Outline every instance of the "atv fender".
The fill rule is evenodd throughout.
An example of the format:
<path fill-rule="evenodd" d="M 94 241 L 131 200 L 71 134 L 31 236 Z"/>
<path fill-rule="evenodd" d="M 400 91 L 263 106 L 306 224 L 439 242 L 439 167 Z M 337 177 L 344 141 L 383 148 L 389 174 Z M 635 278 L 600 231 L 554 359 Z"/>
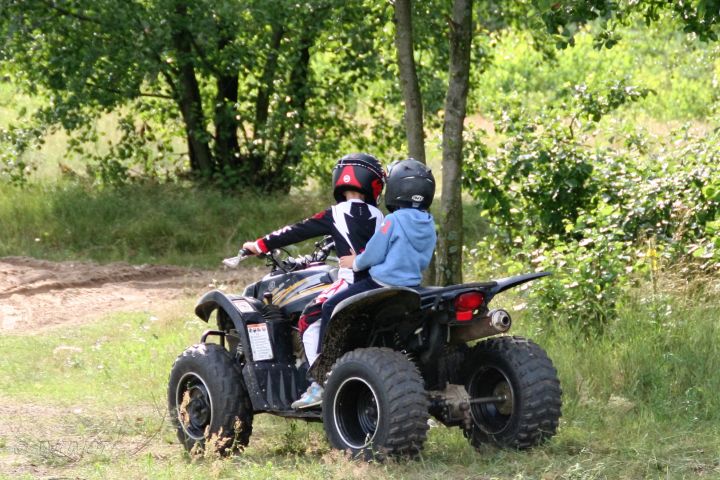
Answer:
<path fill-rule="evenodd" d="M 245 358 L 243 363 L 242 372 L 254 411 L 293 412 L 289 405 L 307 388 L 306 370 L 293 365 L 290 329 L 285 320 L 269 320 L 263 317 L 264 304 L 255 298 L 237 295 L 227 295 L 217 289 L 203 295 L 196 306 L 195 312 L 198 317 L 208 322 L 213 311 L 218 310 L 217 320 L 220 330 L 228 330 L 234 327 L 239 336 Z M 252 346 L 247 325 L 265 323 L 271 344 L 272 358 L 266 360 L 254 358 Z M 233 324 L 228 326 L 228 318 Z"/>
<path fill-rule="evenodd" d="M 323 381 L 337 359 L 348 351 L 369 346 L 373 332 L 385 326 L 389 326 L 405 318 L 408 314 L 420 311 L 421 300 L 420 295 L 415 290 L 404 287 L 385 287 L 364 292 L 345 299 L 336 306 L 330 321 L 326 327 L 322 342 L 322 353 L 310 370 L 310 374 L 319 381 Z"/>
<path fill-rule="evenodd" d="M 532 273 L 495 280 L 496 286 L 492 287 L 490 290 L 493 296 L 514 287 L 539 278 L 551 275 L 551 272 L 538 272 L 536 273 Z"/>
<path fill-rule="evenodd" d="M 236 295 L 228 295 L 218 290 L 213 290 L 203 295 L 199 300 L 195 308 L 195 315 L 208 323 L 214 310 L 218 310 L 217 319 L 218 329 L 225 331 L 234 328 L 239 336 L 244 349 L 251 356 L 250 341 L 247 329 L 247 324 L 255 324 L 264 322 L 262 314 L 262 303 L 255 298 Z M 228 319 L 233 325 L 227 325 Z M 221 310 L 226 315 L 221 315 Z"/>
<path fill-rule="evenodd" d="M 220 309 L 226 313 L 232 322 L 235 328 L 239 332 L 245 332 L 247 323 L 261 323 L 263 320 L 261 311 L 262 307 L 262 303 L 257 299 L 250 297 L 235 295 L 228 295 L 218 290 L 213 290 L 203 295 L 199 300 L 195 308 L 195 314 L 204 321 L 208 322 L 213 311 Z M 224 325 L 218 325 L 221 329 Z"/>

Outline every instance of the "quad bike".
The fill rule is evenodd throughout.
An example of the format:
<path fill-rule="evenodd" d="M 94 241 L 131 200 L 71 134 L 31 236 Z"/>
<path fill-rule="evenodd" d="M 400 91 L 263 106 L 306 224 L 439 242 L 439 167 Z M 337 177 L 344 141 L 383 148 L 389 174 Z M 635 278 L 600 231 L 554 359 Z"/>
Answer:
<path fill-rule="evenodd" d="M 217 329 L 204 331 L 199 343 L 190 347 L 177 358 L 170 373 L 168 393 L 169 414 L 179 438 L 188 450 L 205 448 L 210 442 L 221 455 L 237 452 L 249 443 L 254 415 L 260 413 L 322 422 L 331 446 L 358 455 L 412 455 L 420 451 L 426 438 L 430 414 L 446 426 L 458 426 L 475 448 L 485 443 L 522 450 L 539 444 L 555 434 L 561 412 L 561 390 L 555 367 L 542 348 L 526 338 L 499 335 L 511 329 L 511 316 L 503 309 L 489 310 L 488 303 L 501 292 L 548 274 L 534 273 L 488 282 L 424 288 L 387 287 L 355 295 L 337 305 L 322 341 L 322 353 L 309 372 L 296 325 L 301 311 L 317 294 L 336 279 L 337 269 L 325 263 L 334 245 L 328 237 L 317 244 L 313 254 L 297 258 L 277 250 L 266 255 L 271 272 L 246 288 L 242 295 L 230 295 L 214 289 L 200 298 L 194 313 L 208 323 L 214 311 Z M 289 406 L 309 386 L 308 375 L 325 385 L 321 407 L 296 411 Z M 250 253 L 241 250 L 239 256 L 223 261 L 234 267 Z M 218 337 L 218 343 L 207 342 L 208 337 Z M 470 346 L 467 342 L 491 336 Z"/>

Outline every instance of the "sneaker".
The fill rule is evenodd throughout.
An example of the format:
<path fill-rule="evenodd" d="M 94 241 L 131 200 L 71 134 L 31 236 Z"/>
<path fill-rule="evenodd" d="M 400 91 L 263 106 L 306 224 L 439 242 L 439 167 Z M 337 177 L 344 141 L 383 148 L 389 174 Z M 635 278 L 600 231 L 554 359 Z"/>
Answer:
<path fill-rule="evenodd" d="M 312 407 L 320 405 L 322 402 L 322 397 L 324 390 L 317 382 L 313 382 L 308 388 L 302 395 L 299 399 L 292 403 L 291 406 L 294 409 L 303 409 Z"/>

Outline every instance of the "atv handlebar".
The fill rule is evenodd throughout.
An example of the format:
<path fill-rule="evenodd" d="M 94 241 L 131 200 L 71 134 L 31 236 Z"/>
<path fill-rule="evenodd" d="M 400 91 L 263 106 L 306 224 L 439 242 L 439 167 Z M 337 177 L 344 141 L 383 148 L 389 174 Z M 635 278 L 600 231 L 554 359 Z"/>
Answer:
<path fill-rule="evenodd" d="M 243 248 L 239 250 L 238 255 L 234 257 L 226 258 L 222 260 L 222 264 L 229 268 L 233 269 L 238 267 L 239 263 L 243 260 L 254 255 L 251 251 Z"/>
<path fill-rule="evenodd" d="M 270 259 L 268 264 L 286 272 L 307 268 L 310 264 L 317 263 L 321 263 L 328 259 L 330 252 L 336 247 L 331 236 L 327 236 L 315 243 L 315 250 L 312 254 L 295 257 L 289 255 L 283 260 L 280 259 L 279 252 L 285 250 L 281 249 L 264 253 L 260 253 L 256 255 L 248 249 L 240 249 L 237 256 L 223 259 L 222 264 L 228 268 L 233 269 L 238 267 L 239 263 L 247 258 L 254 256 L 268 257 Z"/>

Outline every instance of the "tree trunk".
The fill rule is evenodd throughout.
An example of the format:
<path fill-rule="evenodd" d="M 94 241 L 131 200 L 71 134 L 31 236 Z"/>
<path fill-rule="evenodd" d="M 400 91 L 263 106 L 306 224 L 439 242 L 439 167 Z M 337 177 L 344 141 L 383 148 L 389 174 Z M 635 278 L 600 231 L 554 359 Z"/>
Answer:
<path fill-rule="evenodd" d="M 172 22 L 172 40 L 177 56 L 178 71 L 177 90 L 177 100 L 184 122 L 188 144 L 191 168 L 194 172 L 209 175 L 213 170 L 214 163 L 209 145 L 202 105 L 202 101 L 193 63 L 192 52 L 191 33 L 187 27 L 187 3 L 180 1 L 175 4 L 175 15 Z"/>
<path fill-rule="evenodd" d="M 462 261 L 463 227 L 462 204 L 461 198 L 463 131 L 469 85 L 470 54 L 472 37 L 472 0 L 454 0 L 453 11 L 449 27 L 450 52 L 449 83 L 445 103 L 445 113 L 443 129 L 443 158 L 442 162 L 443 170 L 440 230 L 437 258 L 438 262 L 437 271 L 439 283 L 443 285 L 462 283 Z"/>
<path fill-rule="evenodd" d="M 283 25 L 279 24 L 274 24 L 272 28 L 272 35 L 262 75 L 259 84 L 257 96 L 255 103 L 255 114 L 254 129 L 253 133 L 255 138 L 263 138 L 269 111 L 269 100 L 273 90 L 273 83 L 277 69 L 280 46 L 284 31 Z"/>
<path fill-rule="evenodd" d="M 423 120 L 423 105 L 414 57 L 414 49 L 412 19 L 412 0 L 396 0 L 394 6 L 394 21 L 396 26 L 395 39 L 399 71 L 399 78 L 405 106 L 405 127 L 409 156 L 421 162 L 426 163 Z M 436 283 L 436 257 L 434 253 L 430 263 L 423 275 L 423 285 L 432 285 Z"/>
<path fill-rule="evenodd" d="M 239 165 L 239 146 L 237 134 L 238 123 L 235 117 L 235 108 L 238 98 L 238 74 L 231 75 L 222 75 L 217 78 L 217 91 L 215 105 L 215 150 L 216 162 L 221 166 L 228 166 L 236 170 Z"/>
<path fill-rule="evenodd" d="M 395 40 L 399 70 L 399 79 L 405 105 L 405 124 L 409 156 L 426 164 L 423 123 L 423 106 L 414 57 L 411 0 L 396 0 L 394 5 L 395 13 L 394 19 L 396 27 Z"/>
<path fill-rule="evenodd" d="M 272 34 L 268 51 L 261 78 L 259 84 L 257 95 L 255 102 L 255 117 L 253 127 L 253 134 L 252 138 L 253 142 L 248 142 L 247 148 L 250 153 L 251 168 L 255 177 L 259 177 L 262 171 L 263 164 L 265 159 L 264 152 L 264 146 L 267 139 L 267 123 L 269 115 L 270 98 L 273 92 L 274 82 L 278 65 L 278 59 L 280 52 L 280 47 L 285 30 L 283 24 L 275 23 L 272 27 Z M 259 142 L 259 152 L 257 151 L 258 147 L 254 142 Z"/>
<path fill-rule="evenodd" d="M 298 47 L 297 58 L 290 73 L 288 94 L 294 115 L 295 120 L 287 135 L 284 128 L 278 137 L 283 139 L 284 151 L 280 158 L 275 172 L 270 180 L 274 181 L 273 189 L 289 191 L 291 179 L 284 175 L 291 167 L 300 163 L 304 149 L 305 142 L 304 137 L 304 130 L 307 118 L 307 102 L 311 94 L 310 79 L 310 61 L 311 57 L 310 50 L 314 42 L 316 33 L 313 28 L 307 27 L 300 35 Z"/>

